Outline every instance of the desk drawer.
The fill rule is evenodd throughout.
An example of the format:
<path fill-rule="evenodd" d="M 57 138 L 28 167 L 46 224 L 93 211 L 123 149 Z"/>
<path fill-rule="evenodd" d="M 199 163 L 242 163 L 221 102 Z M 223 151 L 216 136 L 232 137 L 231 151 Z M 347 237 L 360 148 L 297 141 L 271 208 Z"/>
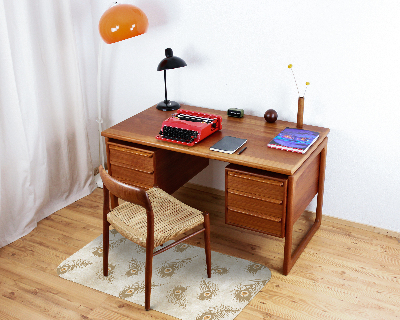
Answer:
<path fill-rule="evenodd" d="M 229 207 L 237 208 L 248 211 L 257 212 L 258 215 L 267 219 L 273 219 L 271 220 L 281 221 L 284 211 L 283 201 L 279 200 L 264 198 L 257 198 L 250 194 L 234 191 L 236 190 L 228 190 L 227 195 L 228 199 L 227 200 Z"/>
<path fill-rule="evenodd" d="M 128 146 L 124 146 L 110 143 L 109 145 L 110 159 L 111 165 L 119 165 L 139 171 L 147 173 L 154 173 L 154 167 L 153 158 L 155 152 Z"/>
<path fill-rule="evenodd" d="M 136 186 L 147 190 L 152 187 L 155 183 L 154 182 L 154 174 L 140 171 L 132 169 L 119 165 L 113 164 L 112 167 L 112 176 L 117 179 L 127 184 Z"/>
<path fill-rule="evenodd" d="M 227 224 L 268 234 L 273 235 L 280 237 L 283 237 L 282 232 L 282 222 L 280 221 L 269 220 L 261 217 L 256 214 L 256 213 L 248 211 L 244 211 L 236 208 L 232 208 L 228 207 L 226 211 L 226 222 Z"/>
<path fill-rule="evenodd" d="M 277 180 L 260 174 L 255 175 L 250 173 L 236 170 L 234 171 L 228 168 L 227 177 L 229 188 L 235 190 L 244 192 L 254 194 L 262 198 L 270 198 L 283 201 L 286 191 L 284 187 L 285 185 L 285 180 L 281 179 Z"/>
<path fill-rule="evenodd" d="M 225 172 L 226 183 L 225 190 L 225 223 L 261 232 L 280 237 L 284 237 L 285 233 L 286 208 L 287 186 L 287 176 L 256 169 L 231 164 L 226 167 Z"/>

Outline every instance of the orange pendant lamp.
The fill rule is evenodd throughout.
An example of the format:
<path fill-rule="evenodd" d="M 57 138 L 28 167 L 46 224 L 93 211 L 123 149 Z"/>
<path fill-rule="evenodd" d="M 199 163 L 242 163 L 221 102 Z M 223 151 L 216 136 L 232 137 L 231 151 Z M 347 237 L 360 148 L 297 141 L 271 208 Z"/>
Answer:
<path fill-rule="evenodd" d="M 143 34 L 147 31 L 148 25 L 148 21 L 147 17 L 143 11 L 137 7 L 129 4 L 117 4 L 115 1 L 114 5 L 104 12 L 99 21 L 99 32 L 102 38 L 107 44 L 111 44 Z M 102 54 L 103 42 L 100 41 L 98 56 L 97 89 L 98 118 L 96 119 L 99 129 L 99 158 L 103 167 L 105 167 L 104 148 L 101 134 L 103 121 L 102 116 L 101 93 L 101 76 Z M 98 186 L 102 188 L 103 185 L 99 173 L 96 177 L 96 182 Z"/>
<path fill-rule="evenodd" d="M 143 34 L 147 31 L 148 25 L 148 21 L 147 17 L 143 11 L 137 7 L 130 4 L 116 4 L 104 12 L 99 22 L 99 31 L 102 38 L 106 43 L 110 44 Z"/>

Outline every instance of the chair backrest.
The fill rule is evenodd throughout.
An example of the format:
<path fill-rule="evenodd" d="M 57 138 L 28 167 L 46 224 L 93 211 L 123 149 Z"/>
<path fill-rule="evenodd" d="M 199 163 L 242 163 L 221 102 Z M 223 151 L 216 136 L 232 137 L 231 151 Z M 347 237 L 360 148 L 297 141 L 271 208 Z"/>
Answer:
<path fill-rule="evenodd" d="M 152 210 L 151 204 L 147 194 L 145 190 L 132 186 L 123 183 L 110 176 L 102 166 L 100 165 L 99 169 L 100 175 L 104 185 L 108 190 L 112 194 L 118 198 L 122 199 L 129 202 L 139 205 L 145 208 L 147 212 L 151 212 Z"/>

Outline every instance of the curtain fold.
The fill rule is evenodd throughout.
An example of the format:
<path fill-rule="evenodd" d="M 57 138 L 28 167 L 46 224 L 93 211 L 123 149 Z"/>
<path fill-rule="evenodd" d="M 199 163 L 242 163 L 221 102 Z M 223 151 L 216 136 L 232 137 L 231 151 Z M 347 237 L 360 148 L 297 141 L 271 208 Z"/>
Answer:
<path fill-rule="evenodd" d="M 69 1 L 37 0 L 22 0 L 14 1 L 0 0 L 0 185 L 0 248 L 27 234 L 36 227 L 38 221 L 73 202 L 89 194 L 95 189 L 86 124 L 87 118 L 82 91 L 77 53 Z"/>

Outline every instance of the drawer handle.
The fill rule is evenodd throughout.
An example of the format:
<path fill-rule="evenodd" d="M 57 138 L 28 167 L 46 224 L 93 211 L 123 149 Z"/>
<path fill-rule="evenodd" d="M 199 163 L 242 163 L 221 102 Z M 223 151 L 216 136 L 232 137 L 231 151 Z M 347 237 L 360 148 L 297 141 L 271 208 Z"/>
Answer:
<path fill-rule="evenodd" d="M 277 204 L 281 205 L 283 202 L 282 200 L 278 200 L 270 198 L 262 198 L 251 195 L 246 193 L 242 193 L 237 191 L 232 190 L 228 190 L 228 192 L 236 195 L 243 196 L 245 197 L 254 199 L 263 201 Z"/>
<path fill-rule="evenodd" d="M 123 147 L 118 146 L 110 145 L 110 148 L 113 149 L 123 152 L 126 152 L 139 155 L 142 156 L 151 158 L 152 156 L 153 158 L 153 154 L 149 153 L 146 153 L 138 150 L 125 148 Z"/>
<path fill-rule="evenodd" d="M 281 222 L 283 220 L 280 218 L 267 215 L 258 215 L 247 212 L 234 208 L 229 207 L 228 209 L 232 211 L 237 212 L 243 214 L 252 216 L 269 220 L 277 222 Z"/>
<path fill-rule="evenodd" d="M 235 174 L 237 173 L 228 172 L 229 175 L 235 177 L 244 179 L 251 180 L 264 183 L 270 184 L 282 187 L 283 186 L 283 182 L 273 181 L 275 180 L 270 180 L 259 178 L 258 178 L 251 176 L 251 177 L 247 175 Z"/>

